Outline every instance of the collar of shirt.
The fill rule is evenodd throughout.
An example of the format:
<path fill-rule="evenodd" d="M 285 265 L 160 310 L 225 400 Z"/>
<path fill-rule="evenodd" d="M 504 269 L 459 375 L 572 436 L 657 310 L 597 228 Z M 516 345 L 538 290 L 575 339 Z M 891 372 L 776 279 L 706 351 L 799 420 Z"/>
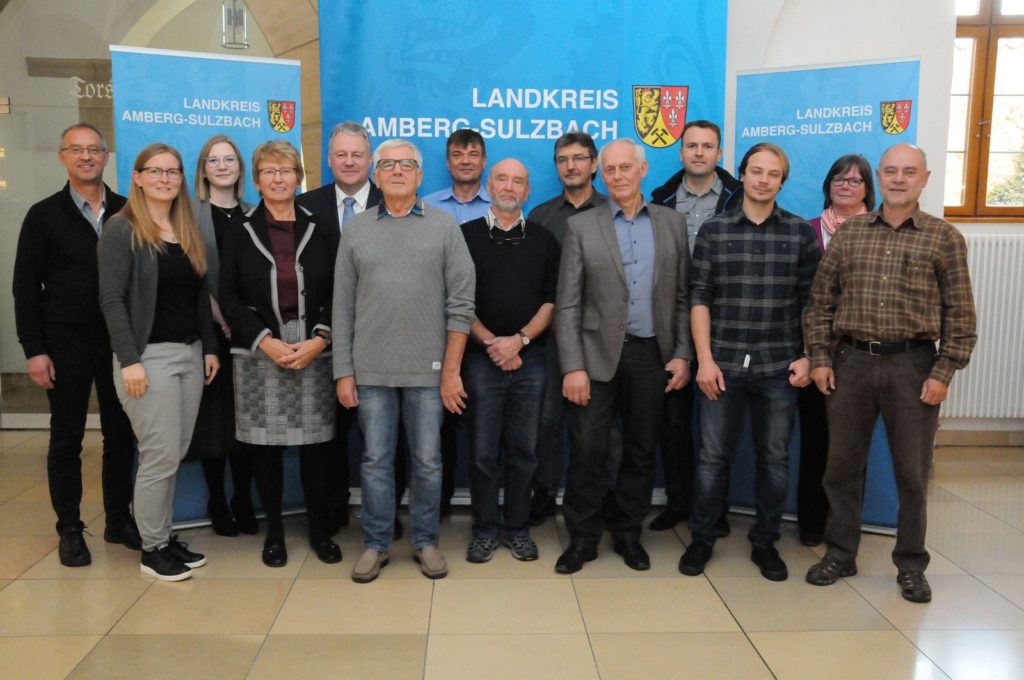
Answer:
<path fill-rule="evenodd" d="M 562 203 L 562 207 L 568 207 L 576 211 L 584 210 L 589 207 L 596 205 L 595 200 L 599 198 L 600 196 L 596 190 L 593 189 L 589 197 L 577 207 L 566 197 L 564 191 L 561 193 Z"/>
<path fill-rule="evenodd" d="M 608 204 L 613 222 L 617 215 L 621 214 L 624 219 L 628 219 L 623 210 L 610 196 L 608 199 Z M 632 219 L 635 220 L 636 216 L 649 211 L 648 210 L 648 204 L 646 200 L 642 199 L 641 205 L 639 209 Z"/>
<path fill-rule="evenodd" d="M 680 192 L 684 195 L 692 196 L 700 198 L 710 193 L 717 195 L 720 195 L 724 186 L 720 177 L 715 173 L 714 180 L 708 190 L 702 194 L 697 194 L 691 191 L 688 186 L 685 177 L 685 173 L 679 188 Z"/>
<path fill-rule="evenodd" d="M 82 213 L 89 218 L 91 222 L 95 223 L 100 216 L 105 212 L 106 204 L 106 190 L 103 191 L 103 198 L 100 204 L 100 210 L 99 215 L 93 215 L 91 204 L 69 184 L 68 187 L 73 201 Z"/>
<path fill-rule="evenodd" d="M 466 205 L 477 201 L 481 201 L 490 204 L 491 200 L 484 187 L 483 183 L 481 183 L 476 193 L 469 201 L 463 202 L 461 201 L 454 195 L 452 186 L 445 188 L 442 195 L 439 200 L 444 201 L 454 201 Z"/>
<path fill-rule="evenodd" d="M 780 223 L 781 210 L 777 202 L 773 206 L 771 212 L 761 224 L 756 224 L 748 217 L 743 209 L 742 205 L 738 206 L 736 209 L 739 214 L 739 224 L 746 224 L 756 228 L 766 228 L 774 224 Z"/>
<path fill-rule="evenodd" d="M 339 210 L 343 209 L 343 202 L 346 197 L 354 198 L 358 208 L 354 210 L 357 213 L 365 210 L 370 191 L 370 183 L 368 180 L 356 193 L 350 196 L 344 193 L 339 186 L 335 183 L 336 203 Z"/>
<path fill-rule="evenodd" d="M 901 228 L 908 224 L 918 230 L 924 229 L 926 225 L 925 221 L 921 219 L 923 214 L 919 206 L 910 217 L 899 225 L 891 225 L 884 219 L 881 209 L 871 212 L 867 214 L 868 223 L 872 225 L 880 223 L 891 228 Z"/>
<path fill-rule="evenodd" d="M 397 218 L 413 215 L 423 218 L 424 212 L 422 200 L 417 199 L 408 213 L 404 215 L 395 215 L 388 210 L 384 200 L 379 204 L 376 219 L 380 219 L 386 216 L 391 216 Z"/>
<path fill-rule="evenodd" d="M 495 230 L 500 231 L 499 235 L 504 239 L 520 240 L 525 238 L 525 228 L 526 222 L 521 211 L 517 220 L 507 229 L 502 226 L 498 221 L 492 210 L 488 209 L 485 219 L 487 223 L 493 240 L 495 237 Z M 517 227 L 519 230 L 518 239 L 514 239 Z"/>

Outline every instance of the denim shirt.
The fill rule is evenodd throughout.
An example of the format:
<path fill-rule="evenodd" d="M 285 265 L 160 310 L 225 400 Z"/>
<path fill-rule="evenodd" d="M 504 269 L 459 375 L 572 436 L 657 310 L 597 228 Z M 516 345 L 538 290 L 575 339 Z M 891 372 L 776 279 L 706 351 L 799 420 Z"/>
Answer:
<path fill-rule="evenodd" d="M 629 312 L 626 330 L 629 334 L 646 338 L 655 336 L 655 329 L 653 313 L 653 296 L 655 249 L 652 223 L 645 202 L 632 220 L 627 219 L 623 211 L 613 200 L 609 199 L 609 203 L 629 293 Z"/>

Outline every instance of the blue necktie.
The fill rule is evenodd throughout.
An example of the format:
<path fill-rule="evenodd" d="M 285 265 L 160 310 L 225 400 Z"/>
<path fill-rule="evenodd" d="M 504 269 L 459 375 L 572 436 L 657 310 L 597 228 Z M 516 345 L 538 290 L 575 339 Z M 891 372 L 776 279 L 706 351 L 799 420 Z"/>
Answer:
<path fill-rule="evenodd" d="M 344 206 L 341 223 L 342 227 L 354 216 L 354 209 L 355 199 L 352 197 L 345 197 L 343 201 Z"/>

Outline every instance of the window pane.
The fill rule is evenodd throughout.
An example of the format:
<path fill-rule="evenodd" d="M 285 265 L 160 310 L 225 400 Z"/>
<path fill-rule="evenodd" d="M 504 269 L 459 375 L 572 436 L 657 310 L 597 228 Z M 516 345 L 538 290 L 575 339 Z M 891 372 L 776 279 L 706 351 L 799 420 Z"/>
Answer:
<path fill-rule="evenodd" d="M 1024 207 L 1024 153 L 990 153 L 986 199 L 986 206 L 1017 207 Z"/>
<path fill-rule="evenodd" d="M 990 146 L 991 152 L 1015 152 L 1024 151 L 1024 96 L 996 96 L 993 102 L 993 113 L 990 132 L 991 141 Z"/>
<path fill-rule="evenodd" d="M 979 8 L 980 0 L 956 0 L 956 12 L 957 16 L 976 16 L 979 12 Z"/>
<path fill-rule="evenodd" d="M 1024 15 L 1024 0 L 1001 0 L 1000 14 L 1005 16 Z M 958 5 L 960 4 L 960 0 L 958 0 Z"/>
<path fill-rule="evenodd" d="M 957 38 L 954 42 L 954 55 L 953 72 L 951 94 L 970 94 L 971 80 L 976 40 L 972 38 Z"/>
<path fill-rule="evenodd" d="M 969 98 L 965 96 L 952 96 L 950 104 L 950 118 L 947 145 L 947 151 L 960 152 L 966 150 L 967 140 L 967 135 Z"/>
<path fill-rule="evenodd" d="M 1003 38 L 998 40 L 996 60 L 995 95 L 1024 95 L 1024 54 L 1024 38 Z"/>
<path fill-rule="evenodd" d="M 965 169 L 965 155 L 961 153 L 946 153 L 946 164 L 944 192 L 944 206 L 963 206 L 965 199 L 964 173 Z"/>

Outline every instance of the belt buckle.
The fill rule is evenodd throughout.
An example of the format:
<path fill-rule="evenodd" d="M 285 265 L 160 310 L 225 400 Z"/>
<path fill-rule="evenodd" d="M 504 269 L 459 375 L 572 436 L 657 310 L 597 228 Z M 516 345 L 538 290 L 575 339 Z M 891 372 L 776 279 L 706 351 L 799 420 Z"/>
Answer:
<path fill-rule="evenodd" d="M 880 356 L 880 354 L 874 351 L 873 346 L 878 345 L 879 347 L 882 343 L 878 341 L 868 341 L 868 351 L 869 355 L 874 356 Z"/>

